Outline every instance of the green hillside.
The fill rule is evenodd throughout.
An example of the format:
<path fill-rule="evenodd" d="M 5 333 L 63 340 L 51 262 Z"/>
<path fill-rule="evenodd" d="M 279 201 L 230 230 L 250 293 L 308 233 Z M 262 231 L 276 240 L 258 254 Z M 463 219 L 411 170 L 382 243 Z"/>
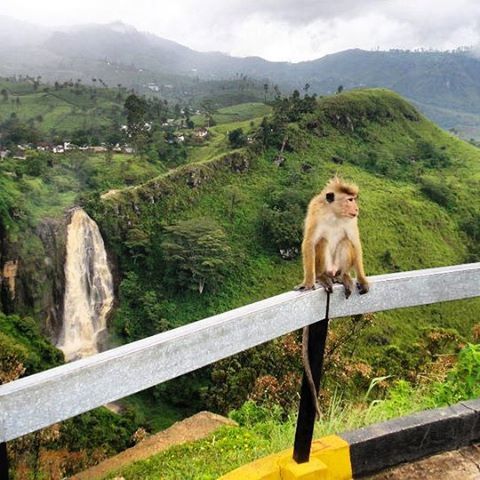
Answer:
<path fill-rule="evenodd" d="M 117 271 L 118 305 L 111 322 L 112 344 L 135 340 L 289 290 L 301 281 L 302 269 L 298 253 L 306 204 L 335 173 L 359 185 L 361 202 L 360 227 L 367 275 L 479 261 L 480 215 L 480 150 L 442 131 L 396 94 L 384 89 L 353 91 L 319 99 L 297 93 L 277 100 L 271 109 L 254 103 L 217 111 L 217 125 L 209 128 L 208 138 L 171 147 L 162 131 L 153 129 L 150 147 L 137 156 L 73 153 L 58 157 L 29 151 L 26 160 L 9 158 L 0 163 L 0 234 L 31 270 L 25 278 L 44 289 L 49 285 L 42 276 L 45 253 L 37 231 L 47 218 L 62 218 L 65 208 L 81 203 L 99 225 Z M 456 353 L 465 342 L 473 340 L 480 299 L 375 314 L 359 319 L 346 319 L 335 324 L 329 341 L 338 346 L 326 370 L 325 406 L 338 394 L 342 405 L 351 405 L 363 398 L 373 378 L 387 376 L 417 384 L 443 355 Z M 154 431 L 185 415 L 206 408 L 222 413 L 241 408 L 248 398 L 259 406 L 279 410 L 279 418 L 285 420 L 295 407 L 301 370 L 298 333 L 293 334 L 152 389 L 123 403 L 133 423 Z M 35 299 L 44 295 L 34 291 L 32 305 L 24 306 L 24 312 L 42 318 Z M 380 396 L 391 389 L 392 381 L 386 381 Z"/>
<path fill-rule="evenodd" d="M 364 245 L 366 269 L 368 275 L 462 263 L 478 259 L 478 214 L 480 203 L 475 193 L 480 181 L 479 151 L 447 134 L 419 115 L 415 109 L 395 94 L 382 90 L 361 90 L 316 101 L 292 96 L 276 109 L 276 115 L 263 121 L 256 133 L 256 142 L 248 148 L 184 166 L 135 188 L 120 191 L 99 203 L 93 199 L 86 206 L 100 224 L 110 247 L 119 260 L 124 279 L 120 286 L 120 306 L 113 321 L 115 332 L 126 340 L 132 340 L 280 293 L 291 288 L 301 280 L 301 259 L 284 260 L 278 250 L 299 246 L 303 216 L 308 199 L 335 173 L 358 183 L 361 189 L 361 209 L 360 226 Z M 384 364 L 400 373 L 420 362 L 421 343 L 432 329 L 453 329 L 460 338 L 471 339 L 471 329 L 478 320 L 478 299 L 373 315 L 373 323 L 360 331 L 354 348 L 356 361 L 369 365 L 371 376 L 389 374 Z M 198 405 L 223 411 L 240 406 L 251 393 L 257 377 L 268 374 L 280 379 L 287 373 L 281 368 L 269 373 L 277 346 L 251 352 L 158 388 L 157 396 L 183 404 L 178 392 L 184 387 L 202 390 Z M 229 261 L 221 260 L 220 272 L 205 273 L 203 294 L 199 294 L 197 288 L 198 276 L 176 275 L 180 268 L 169 261 L 168 245 L 175 226 L 195 233 L 195 219 L 209 219 L 222 233 L 230 250 Z M 366 378 L 359 383 L 351 382 L 343 385 L 343 393 L 355 397 Z M 281 166 L 277 166 L 278 151 L 287 136 L 288 140 Z M 223 368 L 230 372 L 228 380 L 221 382 Z"/>
<path fill-rule="evenodd" d="M 134 90 L 128 90 L 120 84 L 109 88 L 101 78 L 94 78 L 95 85 L 84 85 L 80 80 L 51 84 L 41 82 L 41 77 L 0 78 L 0 147 L 14 147 L 18 144 L 32 144 L 72 142 L 78 146 L 89 145 L 128 143 L 129 139 L 120 128 L 127 123 L 125 104 L 127 98 Z M 260 86 L 246 78 L 232 81 L 194 83 L 196 91 L 173 94 L 153 91 L 144 86 L 135 90 L 146 102 L 148 110 L 145 120 L 156 128 L 162 127 L 164 131 L 185 125 L 192 116 L 192 128 L 207 125 L 211 115 L 211 124 L 226 124 L 250 120 L 271 113 L 271 107 L 257 101 L 264 98 Z M 163 128 L 168 122 L 168 128 Z"/>
<path fill-rule="evenodd" d="M 101 205 L 89 204 L 121 262 L 126 278 L 120 288 L 122 303 L 114 322 L 119 334 L 134 339 L 148 328 L 149 297 L 156 296 L 159 315 L 172 327 L 288 290 L 302 279 L 300 259 L 283 260 L 278 247 L 297 246 L 305 204 L 334 173 L 355 181 L 361 188 L 360 227 L 364 245 L 366 270 L 368 275 L 476 261 L 480 202 L 475 192 L 480 184 L 480 151 L 437 128 L 397 95 L 383 90 L 363 90 L 326 98 L 314 105 L 292 96 L 269 120 L 262 122 L 262 131 L 278 130 L 276 136 L 257 135 L 257 145 L 198 164 L 193 164 L 106 199 Z M 329 340 L 340 350 L 328 359 L 323 404 L 327 418 L 318 425 L 318 435 L 351 428 L 445 402 L 433 381 L 445 375 L 445 366 L 440 366 L 466 342 L 478 339 L 479 299 L 374 314 L 362 322 L 347 320 L 335 323 Z M 257 406 L 245 406 L 233 417 L 240 420 L 241 429 L 228 429 L 203 442 L 177 448 L 118 473 L 128 478 L 195 478 L 199 475 L 213 479 L 235 466 L 291 445 L 296 401 L 299 350 L 290 350 L 299 337 L 294 335 L 220 362 L 212 368 L 157 388 L 157 396 L 169 395 L 181 404 L 181 391 L 195 399 L 193 384 L 203 384 L 203 398 L 209 408 L 227 412 L 253 398 Z M 234 260 L 228 267 L 220 286 L 207 284 L 203 293 L 173 284 L 164 276 L 168 266 L 162 248 L 167 225 L 194 218 L 213 218 L 224 230 Z M 373 395 L 386 400 L 373 409 L 361 403 L 372 379 L 391 375 Z M 275 163 L 279 148 L 286 136 L 289 141 L 280 167 Z M 297 374 L 293 389 L 286 379 L 295 370 Z M 132 245 L 132 232 L 144 243 Z M 142 299 L 131 293 L 146 292 Z M 405 377 L 410 383 L 394 383 Z M 357 338 L 348 337 L 357 328 Z M 277 407 L 280 412 L 267 414 Z"/>
<path fill-rule="evenodd" d="M 191 164 L 133 189 L 125 190 L 97 205 L 88 204 L 105 231 L 108 241 L 121 260 L 123 271 L 142 271 L 142 277 L 148 272 L 148 283 L 157 287 L 175 307 L 174 324 L 180 324 L 273 295 L 290 288 L 301 278 L 300 260 L 284 261 L 278 254 L 278 246 L 268 240 L 269 210 L 277 210 L 279 223 L 293 219 L 295 229 L 301 229 L 303 209 L 308 200 L 335 173 L 355 181 L 361 188 L 361 231 L 364 244 L 367 273 L 372 274 L 460 263 L 476 258 L 474 243 L 480 203 L 474 194 L 480 180 L 479 151 L 440 130 L 422 117 L 396 94 L 380 90 L 365 90 L 322 99 L 312 111 L 301 114 L 299 121 L 283 123 L 280 139 L 267 140 L 274 145 L 255 146 L 250 149 L 214 159 L 207 163 Z M 243 259 L 230 265 L 220 290 L 214 288 L 202 295 L 171 291 L 165 286 L 162 276 L 163 261 L 160 243 L 164 226 L 180 220 L 209 217 L 216 220 L 226 233 L 233 257 Z M 135 258 L 138 266 L 133 265 L 125 242 L 133 229 L 144 234 L 144 253 Z M 284 162 L 279 168 L 274 161 L 284 135 L 289 137 Z M 294 235 L 287 232 L 285 241 L 295 247 Z M 233 175 L 235 162 L 248 164 Z M 198 177 L 198 186 L 190 186 L 187 178 Z M 298 207 L 298 219 L 291 213 Z M 418 322 L 412 329 L 412 335 L 418 328 Z"/>

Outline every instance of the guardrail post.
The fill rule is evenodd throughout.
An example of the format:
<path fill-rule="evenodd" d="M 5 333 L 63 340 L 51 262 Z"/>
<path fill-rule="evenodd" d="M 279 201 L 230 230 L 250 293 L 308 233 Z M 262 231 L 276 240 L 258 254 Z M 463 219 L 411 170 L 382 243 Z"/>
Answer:
<path fill-rule="evenodd" d="M 295 436 L 293 459 L 298 463 L 305 463 L 309 461 L 316 413 L 315 406 L 305 372 L 304 372 L 302 381 L 300 403 Z M 309 326 L 308 352 L 313 380 L 317 393 L 319 388 L 322 371 L 326 340 L 328 331 L 328 324 L 329 322 L 328 317 Z"/>
<path fill-rule="evenodd" d="M 5 441 L 4 443 L 0 443 L 0 480 L 9 480 L 9 467 L 7 451 L 7 445 Z"/>

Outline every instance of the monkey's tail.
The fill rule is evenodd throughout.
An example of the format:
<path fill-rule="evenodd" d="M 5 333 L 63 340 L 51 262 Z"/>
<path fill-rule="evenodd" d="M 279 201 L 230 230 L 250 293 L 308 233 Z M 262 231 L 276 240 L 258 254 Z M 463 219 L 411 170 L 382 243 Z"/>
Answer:
<path fill-rule="evenodd" d="M 315 406 L 316 416 L 317 420 L 321 418 L 321 413 L 318 400 L 318 393 L 314 383 L 308 351 L 309 335 L 309 326 L 303 327 L 302 342 L 302 357 L 305 375 L 311 392 L 313 405 Z"/>

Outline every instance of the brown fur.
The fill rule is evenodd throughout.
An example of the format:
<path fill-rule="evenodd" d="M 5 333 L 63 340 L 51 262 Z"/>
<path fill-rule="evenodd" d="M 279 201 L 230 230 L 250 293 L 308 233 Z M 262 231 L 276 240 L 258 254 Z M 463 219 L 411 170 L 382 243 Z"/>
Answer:
<path fill-rule="evenodd" d="M 335 176 L 327 184 L 323 190 L 310 201 L 305 219 L 304 234 L 302 249 L 304 272 L 304 282 L 297 288 L 304 289 L 314 289 L 316 280 L 324 287 L 327 292 L 331 292 L 333 283 L 337 281 L 344 285 L 347 298 L 351 295 L 353 287 L 353 282 L 350 276 L 351 270 L 355 270 L 360 292 L 365 294 L 369 289 L 363 266 L 363 257 L 357 221 L 359 210 L 357 201 L 359 189 L 356 185 L 347 183 Z"/>

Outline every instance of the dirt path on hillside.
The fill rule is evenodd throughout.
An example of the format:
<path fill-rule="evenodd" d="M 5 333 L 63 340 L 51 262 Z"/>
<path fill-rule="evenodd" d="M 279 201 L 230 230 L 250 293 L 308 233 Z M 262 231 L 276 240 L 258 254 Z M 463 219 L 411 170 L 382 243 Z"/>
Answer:
<path fill-rule="evenodd" d="M 71 480 L 99 480 L 111 472 L 124 467 L 136 461 L 145 459 L 172 446 L 201 439 L 206 437 L 223 425 L 234 425 L 236 423 L 222 416 L 207 412 L 201 412 L 182 421 L 176 423 L 169 428 L 142 441 L 135 446 L 120 453 L 112 457 L 89 469 L 70 477 Z"/>
<path fill-rule="evenodd" d="M 458 450 L 435 455 L 415 462 L 402 465 L 368 478 L 367 480 L 480 480 L 480 444 L 466 447 Z"/>

